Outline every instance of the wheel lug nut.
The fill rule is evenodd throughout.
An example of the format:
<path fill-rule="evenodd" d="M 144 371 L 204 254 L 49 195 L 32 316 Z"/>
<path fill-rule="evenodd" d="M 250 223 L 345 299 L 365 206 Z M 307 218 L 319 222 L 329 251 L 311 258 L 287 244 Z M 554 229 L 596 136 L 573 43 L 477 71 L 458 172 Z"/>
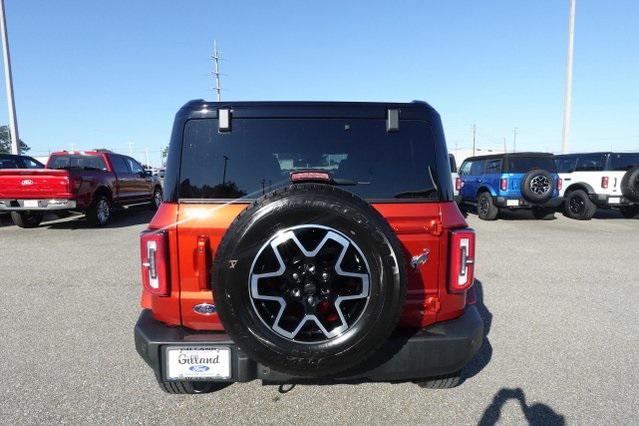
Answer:
<path fill-rule="evenodd" d="M 322 280 L 326 282 L 329 278 L 329 274 L 327 272 L 323 272 L 322 275 Z"/>
<path fill-rule="evenodd" d="M 308 296 L 306 300 L 306 302 L 309 306 L 314 308 L 316 303 L 315 298 L 312 296 Z"/>
<path fill-rule="evenodd" d="M 299 281 L 299 277 L 300 278 L 298 273 L 296 272 L 295 271 L 292 275 L 293 280 L 298 281 Z"/>
<path fill-rule="evenodd" d="M 293 298 L 296 299 L 300 299 L 301 297 L 301 290 L 298 288 L 293 288 L 290 293 Z"/>

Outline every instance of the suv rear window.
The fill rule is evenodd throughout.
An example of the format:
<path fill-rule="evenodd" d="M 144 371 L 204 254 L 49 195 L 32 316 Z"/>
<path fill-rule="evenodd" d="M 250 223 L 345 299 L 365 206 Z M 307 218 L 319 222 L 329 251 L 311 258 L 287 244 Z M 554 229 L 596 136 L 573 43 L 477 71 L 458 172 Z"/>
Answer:
<path fill-rule="evenodd" d="M 542 169 L 555 174 L 557 170 L 555 162 L 553 158 L 548 156 L 540 157 L 508 157 L 508 173 L 526 173 L 532 170 Z"/>
<path fill-rule="evenodd" d="M 300 170 L 321 170 L 329 172 L 333 178 L 352 185 L 343 187 L 366 199 L 418 198 L 427 201 L 439 201 L 439 195 L 429 173 L 430 166 L 432 174 L 436 172 L 435 138 L 429 124 L 421 121 L 402 121 L 398 132 L 387 132 L 385 120 L 373 119 L 234 119 L 231 132 L 218 132 L 218 121 L 214 119 L 194 119 L 187 122 L 184 129 L 179 184 L 179 197 L 218 199 L 255 198 L 275 188 L 289 184 L 289 173 Z"/>
<path fill-rule="evenodd" d="M 101 170 L 106 171 L 107 169 L 103 159 L 101 156 L 82 155 L 59 155 L 51 157 L 48 167 L 52 169 L 64 169 L 77 168 L 91 170 Z"/>
<path fill-rule="evenodd" d="M 631 153 L 625 154 L 610 154 L 610 169 L 617 171 L 624 171 L 629 170 L 635 167 L 639 166 L 639 153 Z"/>

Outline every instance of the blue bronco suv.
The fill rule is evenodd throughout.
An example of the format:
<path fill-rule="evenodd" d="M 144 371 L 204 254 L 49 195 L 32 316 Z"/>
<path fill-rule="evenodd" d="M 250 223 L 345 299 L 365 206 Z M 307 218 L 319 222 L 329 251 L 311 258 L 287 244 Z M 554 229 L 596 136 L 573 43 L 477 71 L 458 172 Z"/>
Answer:
<path fill-rule="evenodd" d="M 461 185 L 459 200 L 462 208 L 468 205 L 476 206 L 479 218 L 485 220 L 496 220 L 500 209 L 531 209 L 536 218 L 543 219 L 552 219 L 557 207 L 561 205 L 562 200 L 559 196 L 562 182 L 558 175 L 553 155 L 548 153 L 533 153 L 529 152 L 492 155 L 468 158 L 462 164 L 459 170 Z"/>

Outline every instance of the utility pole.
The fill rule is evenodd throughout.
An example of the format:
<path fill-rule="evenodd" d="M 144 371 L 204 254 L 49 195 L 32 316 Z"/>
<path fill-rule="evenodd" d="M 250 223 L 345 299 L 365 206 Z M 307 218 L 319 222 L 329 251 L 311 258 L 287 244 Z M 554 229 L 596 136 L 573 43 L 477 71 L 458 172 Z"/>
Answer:
<path fill-rule="evenodd" d="M 507 153 L 507 146 L 506 137 L 503 137 L 504 151 L 504 153 Z"/>
<path fill-rule="evenodd" d="M 517 140 L 517 128 L 514 128 L 513 135 L 513 152 L 516 152 L 517 150 L 516 144 Z"/>
<path fill-rule="evenodd" d="M 19 145 L 19 138 L 17 120 L 14 97 L 13 84 L 8 37 L 5 14 L 4 0 L 0 0 L 0 24 L 2 32 L 3 56 L 5 81 L 5 85 L 7 98 L 7 106 L 9 117 L 9 126 L 11 141 L 11 154 L 20 154 Z"/>
<path fill-rule="evenodd" d="M 132 142 L 128 142 L 129 154 L 129 156 L 132 156 L 133 154 L 133 144 Z"/>
<path fill-rule="evenodd" d="M 473 128 L 473 133 L 472 146 L 473 156 L 475 156 L 476 148 L 476 126 L 474 123 Z"/>
<path fill-rule="evenodd" d="M 225 185 L 226 181 L 227 165 L 227 163 L 229 159 L 230 158 L 225 155 L 223 155 L 224 160 L 223 173 L 223 178 L 222 185 Z"/>
<path fill-rule="evenodd" d="M 566 75 L 564 99 L 563 129 L 562 140 L 562 153 L 568 153 L 568 145 L 570 126 L 571 103 L 572 89 L 573 59 L 574 37 L 575 16 L 576 0 L 569 0 L 569 5 L 568 40 L 568 47 L 566 69 Z"/>
<path fill-rule="evenodd" d="M 149 147 L 145 148 L 145 165 L 148 167 L 150 167 L 149 158 Z"/>
<path fill-rule="evenodd" d="M 221 102 L 221 92 L 220 73 L 220 69 L 219 62 L 221 58 L 218 49 L 216 40 L 214 40 L 213 53 L 212 59 L 214 60 L 214 70 L 213 75 L 214 73 L 216 83 L 215 87 L 217 102 Z"/>

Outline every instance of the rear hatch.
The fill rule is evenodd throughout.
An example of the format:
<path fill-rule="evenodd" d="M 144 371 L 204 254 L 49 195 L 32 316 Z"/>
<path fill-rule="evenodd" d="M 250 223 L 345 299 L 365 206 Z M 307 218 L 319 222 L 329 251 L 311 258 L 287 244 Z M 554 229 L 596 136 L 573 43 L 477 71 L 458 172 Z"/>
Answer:
<path fill-rule="evenodd" d="M 69 170 L 41 169 L 2 169 L 0 172 L 0 199 L 34 199 L 57 198 L 69 198 L 73 195 L 69 192 Z"/>

